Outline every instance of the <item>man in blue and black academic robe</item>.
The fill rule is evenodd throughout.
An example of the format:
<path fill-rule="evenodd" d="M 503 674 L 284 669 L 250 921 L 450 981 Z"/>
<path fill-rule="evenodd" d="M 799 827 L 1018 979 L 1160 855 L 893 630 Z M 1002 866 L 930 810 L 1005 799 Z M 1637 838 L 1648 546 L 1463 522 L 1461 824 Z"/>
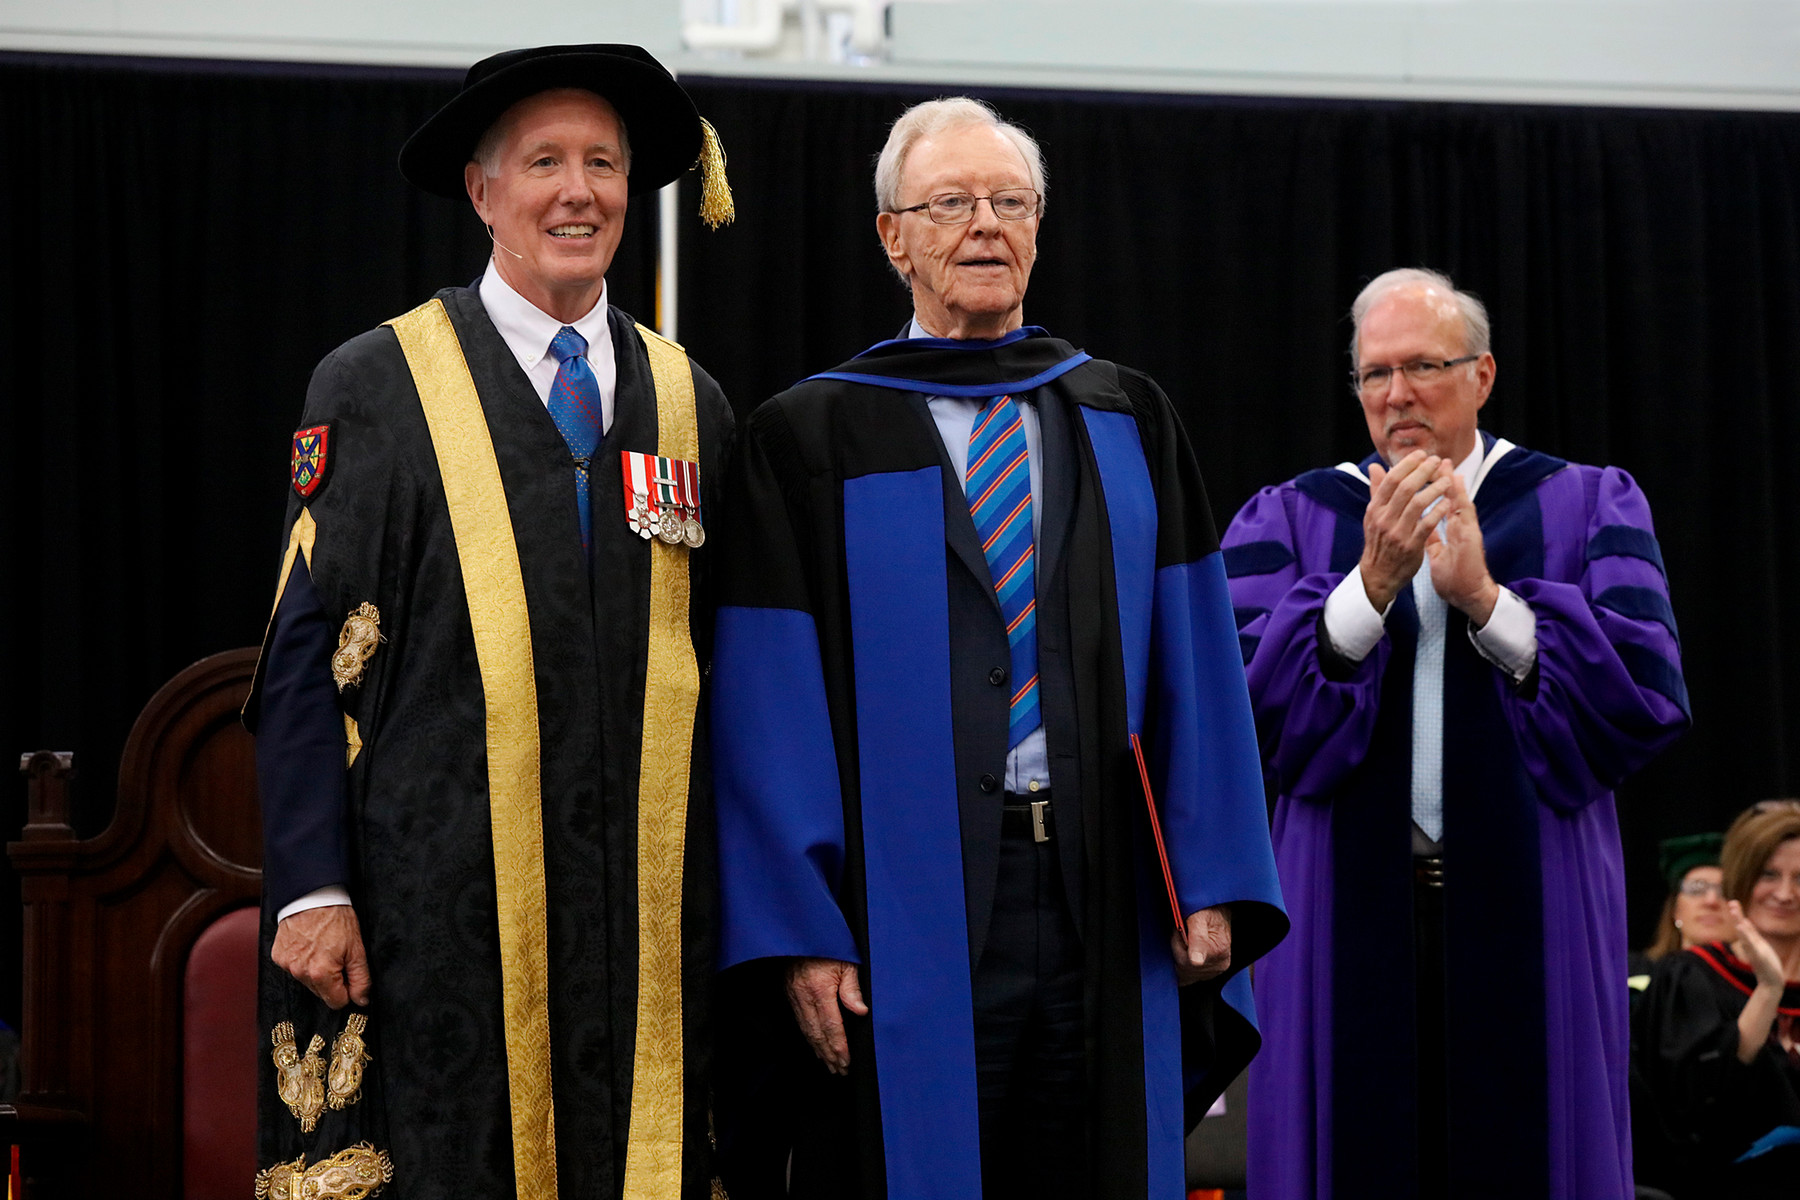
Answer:
<path fill-rule="evenodd" d="M 1096 360 L 1021 320 L 1044 188 L 1036 144 L 972 100 L 920 104 L 897 121 L 876 173 L 883 247 L 912 290 L 915 316 L 905 334 L 772 399 L 747 422 L 722 574 L 714 676 L 724 962 L 734 1015 L 771 1011 L 787 1037 L 722 1043 L 717 1106 L 722 1164 L 734 1196 L 1119 1198 L 1175 1200 L 1185 1193 L 1183 1135 L 1256 1050 L 1245 969 L 1286 930 L 1276 886 L 1250 712 L 1213 526 L 1189 445 L 1165 395 L 1142 373 Z"/>
<path fill-rule="evenodd" d="M 472 202 L 496 243 L 486 274 L 338 347 L 316 370 L 295 444 L 280 589 L 247 719 L 255 730 L 266 848 L 258 1196 L 396 1196 L 400 1198 L 702 1196 L 710 1194 L 706 1075 L 714 902 L 708 744 L 699 694 L 712 631 L 707 505 L 731 450 L 734 422 L 719 388 L 683 352 L 608 304 L 605 279 L 631 195 L 649 195 L 693 165 L 707 135 L 685 91 L 641 48 L 600 45 L 512 51 L 475 64 L 462 90 L 407 142 L 400 168 L 422 190 Z"/>
<path fill-rule="evenodd" d="M 1663 565 L 1644 494 L 1624 470 L 1570 463 L 1499 440 L 1476 426 L 1497 374 L 1484 308 L 1438 273 L 1406 268 L 1373 279 L 1353 306 L 1355 384 L 1376 452 L 1359 463 L 1312 471 L 1253 496 L 1227 529 L 1224 551 L 1267 771 L 1278 793 L 1273 835 L 1294 931 L 1256 976 L 1266 1043 L 1249 1079 L 1249 1187 L 1266 1200 L 1528 1196 L 1567 1200 L 1628 1200 L 1633 1194 L 1627 1090 L 1624 873 L 1612 790 L 1686 728 L 1689 707 Z"/>

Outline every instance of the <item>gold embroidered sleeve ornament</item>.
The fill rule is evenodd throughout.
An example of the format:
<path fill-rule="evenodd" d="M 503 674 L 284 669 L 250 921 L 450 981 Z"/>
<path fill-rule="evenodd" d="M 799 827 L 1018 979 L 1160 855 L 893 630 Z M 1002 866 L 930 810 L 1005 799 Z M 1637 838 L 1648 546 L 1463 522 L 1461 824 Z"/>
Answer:
<path fill-rule="evenodd" d="M 299 1052 L 295 1040 L 295 1031 L 291 1022 L 281 1022 L 272 1032 L 273 1051 L 272 1056 L 276 1069 L 276 1084 L 278 1095 L 307 1134 L 313 1131 L 326 1103 L 326 1089 L 324 1079 L 324 1065 L 319 1053 L 325 1044 L 322 1037 L 314 1035 L 303 1057 Z"/>
<path fill-rule="evenodd" d="M 355 1104 L 361 1097 L 361 1088 L 365 1065 L 372 1061 L 362 1035 L 367 1026 L 367 1016 L 359 1013 L 350 1015 L 344 1029 L 334 1041 L 326 1083 L 328 1107 L 333 1110 L 340 1110 Z"/>
<path fill-rule="evenodd" d="M 255 1200 L 364 1200 L 377 1194 L 393 1177 L 393 1167 L 388 1155 L 367 1141 L 347 1148 L 308 1168 L 304 1154 L 291 1162 L 277 1164 L 259 1173 L 255 1182 Z"/>
<path fill-rule="evenodd" d="M 340 632 L 339 645 L 331 660 L 333 676 L 339 692 L 360 683 L 367 664 L 384 638 L 380 631 L 380 614 L 375 604 L 364 601 L 347 617 Z"/>

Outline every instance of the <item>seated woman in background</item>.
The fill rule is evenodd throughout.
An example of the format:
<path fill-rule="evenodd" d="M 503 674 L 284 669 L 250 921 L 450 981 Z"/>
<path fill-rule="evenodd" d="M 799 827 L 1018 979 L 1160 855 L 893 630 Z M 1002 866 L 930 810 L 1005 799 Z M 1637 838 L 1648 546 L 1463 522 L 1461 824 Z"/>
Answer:
<path fill-rule="evenodd" d="M 1719 865 L 1723 835 L 1715 831 L 1668 838 L 1659 843 L 1658 868 L 1670 887 L 1652 943 L 1641 952 L 1633 951 L 1628 957 L 1628 972 L 1633 990 L 1640 993 L 1648 984 L 1651 963 L 1693 945 L 1729 940 L 1735 932 L 1722 890 L 1722 871 Z"/>
<path fill-rule="evenodd" d="M 1736 932 L 1722 891 L 1723 875 L 1720 860 L 1723 835 L 1714 831 L 1667 838 L 1659 844 L 1659 870 L 1670 887 L 1653 942 L 1642 952 L 1642 960 L 1647 964 L 1690 946 L 1731 939 Z"/>
<path fill-rule="evenodd" d="M 1639 1141 L 1639 1182 L 1664 1189 L 1682 1200 L 1713 1196 L 1793 1198 L 1800 1193 L 1800 801 L 1766 801 L 1740 815 L 1725 836 L 1722 853 L 1723 888 L 1733 926 L 1729 939 L 1694 945 L 1659 960 L 1635 1019 L 1636 1070 L 1653 1111 L 1639 1113 L 1633 1129 Z"/>

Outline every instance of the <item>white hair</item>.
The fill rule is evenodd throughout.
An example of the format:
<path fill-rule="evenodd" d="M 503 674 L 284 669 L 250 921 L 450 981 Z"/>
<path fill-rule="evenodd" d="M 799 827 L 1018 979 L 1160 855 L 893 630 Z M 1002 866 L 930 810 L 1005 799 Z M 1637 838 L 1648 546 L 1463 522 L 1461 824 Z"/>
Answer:
<path fill-rule="evenodd" d="M 994 128 L 1018 150 L 1027 165 L 1031 187 L 1040 195 L 1040 213 L 1046 192 L 1047 174 L 1041 149 L 1031 135 L 1019 126 L 1006 121 L 988 104 L 968 97 L 949 97 L 919 103 L 906 110 L 895 122 L 877 161 L 874 180 L 878 211 L 889 212 L 900 207 L 900 184 L 905 159 L 919 140 L 955 128 L 973 125 Z"/>
<path fill-rule="evenodd" d="M 500 174 L 502 152 L 513 128 L 515 103 L 490 125 L 476 144 L 470 158 L 480 165 L 483 175 L 491 180 Z M 613 112 L 619 130 L 621 165 L 628 175 L 631 161 L 631 150 L 628 133 L 624 121 L 610 101 L 596 93 L 588 92 L 601 101 Z M 556 90 L 587 90 L 583 89 L 551 89 Z"/>
<path fill-rule="evenodd" d="M 1474 294 L 1458 290 L 1446 274 L 1426 268 L 1399 268 L 1384 273 L 1371 280 L 1357 296 L 1351 307 L 1353 326 L 1350 353 L 1353 364 L 1358 362 L 1358 340 L 1361 324 L 1375 304 L 1392 292 L 1407 287 L 1434 287 L 1452 297 L 1462 319 L 1464 330 L 1463 353 L 1478 355 L 1488 353 L 1491 345 L 1491 332 L 1488 314 L 1482 302 Z"/>

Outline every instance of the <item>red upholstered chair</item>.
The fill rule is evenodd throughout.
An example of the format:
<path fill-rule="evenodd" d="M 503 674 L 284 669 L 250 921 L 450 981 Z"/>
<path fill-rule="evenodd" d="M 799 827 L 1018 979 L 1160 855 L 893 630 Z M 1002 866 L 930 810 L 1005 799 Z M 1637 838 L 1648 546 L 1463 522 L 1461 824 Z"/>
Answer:
<path fill-rule="evenodd" d="M 27 827 L 8 851 L 21 878 L 26 922 L 18 1111 L 28 1200 L 122 1196 L 162 1200 L 247 1199 L 254 1181 L 256 907 L 261 900 L 260 829 L 252 741 L 236 718 L 251 681 L 256 651 L 238 650 L 206 658 L 175 677 L 146 705 L 124 747 L 113 823 L 96 839 L 76 839 L 69 824 L 70 755 L 43 752 L 26 757 L 29 791 Z"/>
<path fill-rule="evenodd" d="M 196 940 L 188 956 L 182 1005 L 183 1200 L 246 1200 L 246 1182 L 256 1173 L 255 1143 L 257 1055 L 262 1041 L 256 1022 L 259 910 L 255 906 L 236 909 L 215 921 Z"/>

